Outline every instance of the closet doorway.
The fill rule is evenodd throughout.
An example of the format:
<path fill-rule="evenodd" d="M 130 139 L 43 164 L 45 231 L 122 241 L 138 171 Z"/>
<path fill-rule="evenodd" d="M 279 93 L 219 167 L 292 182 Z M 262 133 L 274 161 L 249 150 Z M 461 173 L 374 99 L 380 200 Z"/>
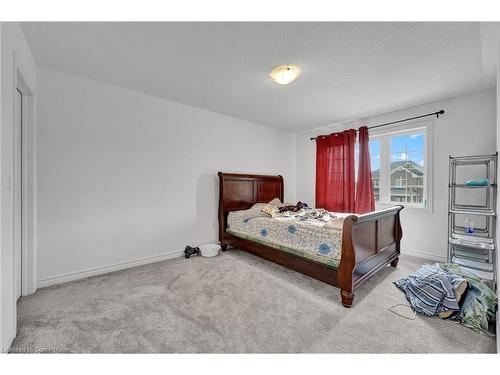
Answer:
<path fill-rule="evenodd" d="M 16 301 L 20 297 L 34 293 L 36 289 L 36 254 L 34 237 L 35 219 L 35 177 L 36 173 L 34 160 L 35 154 L 35 98 L 33 89 L 35 88 L 34 79 L 23 67 L 15 55 L 16 76 L 12 90 L 12 121 L 10 131 L 10 147 L 6 151 L 13 160 L 7 188 L 11 192 L 9 209 L 12 228 L 11 237 L 12 251 L 9 258 L 12 269 L 10 281 L 12 286 L 12 296 Z M 28 82 L 24 77 L 29 77 Z"/>

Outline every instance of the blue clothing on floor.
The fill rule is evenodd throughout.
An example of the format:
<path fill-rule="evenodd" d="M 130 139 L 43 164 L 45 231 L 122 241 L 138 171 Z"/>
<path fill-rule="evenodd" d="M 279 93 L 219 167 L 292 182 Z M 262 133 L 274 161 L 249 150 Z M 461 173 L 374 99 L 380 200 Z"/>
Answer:
<path fill-rule="evenodd" d="M 405 292 L 407 298 L 414 310 L 418 313 L 430 316 L 434 316 L 441 312 L 450 310 L 459 312 L 460 308 L 458 302 L 455 297 L 455 289 L 466 279 L 445 272 L 435 265 L 422 265 L 414 274 L 395 282 L 396 286 Z"/>
<path fill-rule="evenodd" d="M 494 334 L 497 305 L 496 293 L 477 276 L 459 265 L 448 263 L 441 264 L 437 263 L 433 265 L 426 264 L 420 267 L 415 273 L 393 283 L 404 292 L 412 308 L 418 313 L 430 316 L 438 315 L 443 316 L 442 312 L 449 311 L 456 312 L 452 317 L 464 325 L 478 332 L 489 334 Z M 460 307 L 455 295 L 455 291 L 465 280 L 469 286 Z"/>

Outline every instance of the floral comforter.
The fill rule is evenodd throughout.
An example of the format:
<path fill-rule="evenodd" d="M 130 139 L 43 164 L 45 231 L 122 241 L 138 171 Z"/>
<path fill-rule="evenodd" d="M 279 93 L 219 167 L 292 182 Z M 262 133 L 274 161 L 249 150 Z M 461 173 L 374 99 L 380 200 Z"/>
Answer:
<path fill-rule="evenodd" d="M 330 214 L 331 218 L 328 222 L 308 218 L 307 215 L 284 217 L 249 217 L 247 210 L 229 212 L 227 233 L 267 245 L 332 267 L 337 268 L 341 257 L 342 241 L 342 230 L 343 220 L 347 214 Z"/>

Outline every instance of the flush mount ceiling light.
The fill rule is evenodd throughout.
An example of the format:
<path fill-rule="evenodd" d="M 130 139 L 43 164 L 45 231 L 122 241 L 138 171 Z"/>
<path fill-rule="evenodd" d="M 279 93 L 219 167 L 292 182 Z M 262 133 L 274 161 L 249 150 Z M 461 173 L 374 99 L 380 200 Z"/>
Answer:
<path fill-rule="evenodd" d="M 286 65 L 282 65 L 275 68 L 271 71 L 270 76 L 273 80 L 279 84 L 284 85 L 289 84 L 295 80 L 300 74 L 300 70 L 297 66 L 288 64 Z"/>

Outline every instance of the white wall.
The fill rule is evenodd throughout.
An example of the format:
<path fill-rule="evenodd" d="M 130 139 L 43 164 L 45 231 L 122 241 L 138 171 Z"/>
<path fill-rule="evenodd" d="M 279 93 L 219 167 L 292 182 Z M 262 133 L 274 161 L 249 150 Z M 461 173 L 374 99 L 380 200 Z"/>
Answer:
<path fill-rule="evenodd" d="M 135 260 L 152 261 L 179 255 L 186 245 L 196 245 L 217 240 L 218 171 L 272 174 L 283 174 L 285 181 L 285 197 L 290 200 L 295 200 L 295 135 L 106 84 L 75 76 L 39 68 L 37 153 L 38 167 L 38 285 L 42 286 L 108 270 L 128 265 Z"/>
<path fill-rule="evenodd" d="M 493 153 L 496 149 L 496 98 L 494 89 L 452 98 L 346 124 L 337 125 L 327 128 L 297 133 L 297 199 L 314 203 L 315 175 L 315 142 L 308 139 L 319 134 L 326 134 L 342 128 L 358 127 L 365 122 L 368 126 L 397 120 L 443 109 L 446 111 L 445 115 L 434 121 L 434 176 L 434 209 L 432 213 L 422 209 L 405 208 L 402 213 L 403 236 L 402 245 L 402 252 L 436 260 L 445 260 L 447 251 L 447 217 L 448 177 L 448 155 L 467 155 Z"/>
<path fill-rule="evenodd" d="M 1 275 L 0 280 L 0 350 L 7 350 L 16 333 L 16 302 L 14 292 L 14 261 L 13 238 L 13 193 L 12 184 L 14 153 L 14 95 L 16 90 L 17 75 L 19 71 L 34 95 L 36 91 L 36 78 L 37 68 L 21 29 L 17 23 L 9 23 L 3 22 L 0 27 L 1 31 L 1 127 L 0 135 L 1 161 L 1 195 L 0 200 L 1 210 L 0 241 L 1 245 L 0 258 Z M 31 142 L 34 128 L 31 128 L 27 136 Z M 30 169 L 34 165 L 30 163 Z"/>

